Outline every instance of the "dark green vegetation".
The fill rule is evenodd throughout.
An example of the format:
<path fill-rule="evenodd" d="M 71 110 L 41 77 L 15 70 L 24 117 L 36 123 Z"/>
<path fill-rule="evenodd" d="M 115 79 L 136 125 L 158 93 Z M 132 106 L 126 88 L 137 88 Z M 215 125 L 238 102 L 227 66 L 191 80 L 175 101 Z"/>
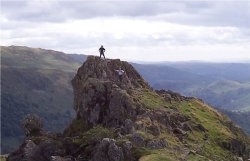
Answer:
<path fill-rule="evenodd" d="M 21 122 L 25 115 L 31 113 L 35 113 L 43 119 L 46 129 L 52 131 L 62 131 L 69 122 L 74 117 L 73 104 L 73 96 L 71 84 L 70 82 L 74 75 L 77 69 L 81 64 L 71 57 L 62 53 L 49 50 L 28 48 L 26 47 L 18 47 L 13 46 L 9 47 L 1 47 L 1 124 L 1 141 L 2 153 L 13 151 L 23 139 L 23 131 L 21 128 Z"/>

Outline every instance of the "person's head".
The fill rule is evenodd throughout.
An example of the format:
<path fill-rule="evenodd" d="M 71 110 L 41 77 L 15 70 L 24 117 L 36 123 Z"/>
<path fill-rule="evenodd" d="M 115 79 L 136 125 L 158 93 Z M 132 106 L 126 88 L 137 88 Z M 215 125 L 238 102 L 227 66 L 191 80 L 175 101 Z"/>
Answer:
<path fill-rule="evenodd" d="M 100 46 L 103 47 L 103 45 Z"/>

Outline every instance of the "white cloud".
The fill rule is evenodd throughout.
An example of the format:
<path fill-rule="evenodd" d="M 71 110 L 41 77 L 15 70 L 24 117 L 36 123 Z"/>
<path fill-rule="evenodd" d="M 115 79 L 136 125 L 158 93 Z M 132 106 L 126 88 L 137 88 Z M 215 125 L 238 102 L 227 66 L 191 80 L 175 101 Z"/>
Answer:
<path fill-rule="evenodd" d="M 87 2 L 84 6 L 82 1 L 69 2 L 47 1 L 25 1 L 21 4 L 5 2 L 3 13 L 0 17 L 1 25 L 1 45 L 20 45 L 53 49 L 72 53 L 97 54 L 98 47 L 102 44 L 107 47 L 107 56 L 114 58 L 145 60 L 151 61 L 168 60 L 229 60 L 250 59 L 248 52 L 250 48 L 250 33 L 249 22 L 245 20 L 250 17 L 250 12 L 246 9 L 250 7 L 248 2 L 227 2 L 223 4 L 222 2 L 202 2 L 198 1 L 186 2 L 161 2 L 155 3 L 151 1 L 146 3 L 140 1 L 134 2 L 130 1 L 127 6 L 122 6 L 121 3 L 112 3 Z M 232 15 L 238 16 L 235 19 Z M 104 10 L 108 13 L 103 14 Z M 238 7 L 234 9 L 234 5 Z"/>

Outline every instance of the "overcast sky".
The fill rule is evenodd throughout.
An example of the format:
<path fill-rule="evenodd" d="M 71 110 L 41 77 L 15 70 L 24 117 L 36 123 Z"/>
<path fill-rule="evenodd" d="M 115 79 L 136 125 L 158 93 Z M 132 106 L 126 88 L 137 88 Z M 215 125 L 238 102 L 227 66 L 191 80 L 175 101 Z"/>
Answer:
<path fill-rule="evenodd" d="M 1 12 L 0 16 L 1 26 L 1 46 L 17 45 L 50 49 L 71 53 L 98 55 L 98 49 L 102 44 L 106 49 L 106 56 L 110 58 L 119 58 L 124 60 L 149 61 L 175 61 L 182 60 L 225 61 L 239 61 L 250 60 L 250 1 L 229 0 L 211 1 L 191 0 L 176 1 L 162 0 L 128 0 L 124 1 L 118 0 L 93 1 L 89 0 L 68 1 L 66 0 L 62 1 L 48 0 L 44 1 L 38 0 L 17 1 L 9 0 L 7 1 L 1 0 Z"/>

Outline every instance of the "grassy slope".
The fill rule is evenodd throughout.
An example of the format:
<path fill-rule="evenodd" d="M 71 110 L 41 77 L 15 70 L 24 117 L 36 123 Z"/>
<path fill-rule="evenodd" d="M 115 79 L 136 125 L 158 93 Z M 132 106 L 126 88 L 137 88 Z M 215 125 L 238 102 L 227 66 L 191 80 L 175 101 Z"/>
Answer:
<path fill-rule="evenodd" d="M 206 102 L 215 107 L 219 109 L 224 109 L 225 113 L 235 122 L 242 127 L 249 134 L 250 125 L 248 120 L 250 116 L 250 83 L 250 75 L 248 71 L 250 64 L 229 64 L 225 63 L 220 64 L 204 63 L 193 63 L 187 64 L 183 63 L 172 63 L 174 64 L 156 65 L 139 65 L 135 64 L 134 66 L 151 85 L 153 87 L 156 89 L 168 89 L 179 92 L 187 96 L 195 96 L 202 99 Z M 237 112 L 232 111 L 241 111 L 241 113 Z"/>
<path fill-rule="evenodd" d="M 232 157 L 232 153 L 220 147 L 219 145 L 222 141 L 226 141 L 231 139 L 236 138 L 244 140 L 249 143 L 249 138 L 245 138 L 247 137 L 239 131 L 241 130 L 235 132 L 234 134 L 227 126 L 223 125 L 229 121 L 227 117 L 221 114 L 206 104 L 196 99 L 193 99 L 189 101 L 177 102 L 172 103 L 166 102 L 164 103 L 162 98 L 159 95 L 156 100 L 157 94 L 147 91 L 142 94 L 145 96 L 142 100 L 145 104 L 147 106 L 155 108 L 162 106 L 168 108 L 172 106 L 176 107 L 178 111 L 179 111 L 190 118 L 189 124 L 192 126 L 196 124 L 200 124 L 204 126 L 208 130 L 206 133 L 208 137 L 208 141 L 204 141 L 204 132 L 194 130 L 188 133 L 187 143 L 189 148 L 197 151 L 197 155 L 188 155 L 187 160 L 221 160 L 228 160 Z M 183 153 L 177 150 L 176 151 L 165 148 L 167 149 L 147 151 L 147 155 L 141 157 L 139 161 L 144 161 L 177 160 L 181 159 Z M 159 137 L 164 136 L 168 141 L 170 147 L 178 146 L 182 147 L 183 145 L 170 134 L 166 132 Z M 138 97 L 141 98 L 140 94 Z"/>
<path fill-rule="evenodd" d="M 62 71 L 70 72 L 74 72 L 78 68 L 80 64 L 70 56 L 61 52 L 53 51 L 54 50 L 49 50 L 34 48 L 23 47 L 19 46 L 15 46 L 5 47 L 1 46 L 2 64 L 2 65 L 11 67 L 20 68 L 28 68 L 49 69 L 59 69 Z"/>
<path fill-rule="evenodd" d="M 62 131 L 74 115 L 74 112 L 72 107 L 73 101 L 73 93 L 70 81 L 73 77 L 77 69 L 81 64 L 66 54 L 49 50 L 38 49 L 23 47 L 17 47 L 13 46 L 11 47 L 1 47 L 1 72 L 2 76 L 1 85 L 1 105 L 2 113 L 1 120 L 3 123 L 1 127 L 2 153 L 5 153 L 11 151 L 17 147 L 23 137 L 23 132 L 20 126 L 20 123 L 24 116 L 29 113 L 35 113 L 42 117 L 44 121 L 45 128 L 51 131 Z"/>

